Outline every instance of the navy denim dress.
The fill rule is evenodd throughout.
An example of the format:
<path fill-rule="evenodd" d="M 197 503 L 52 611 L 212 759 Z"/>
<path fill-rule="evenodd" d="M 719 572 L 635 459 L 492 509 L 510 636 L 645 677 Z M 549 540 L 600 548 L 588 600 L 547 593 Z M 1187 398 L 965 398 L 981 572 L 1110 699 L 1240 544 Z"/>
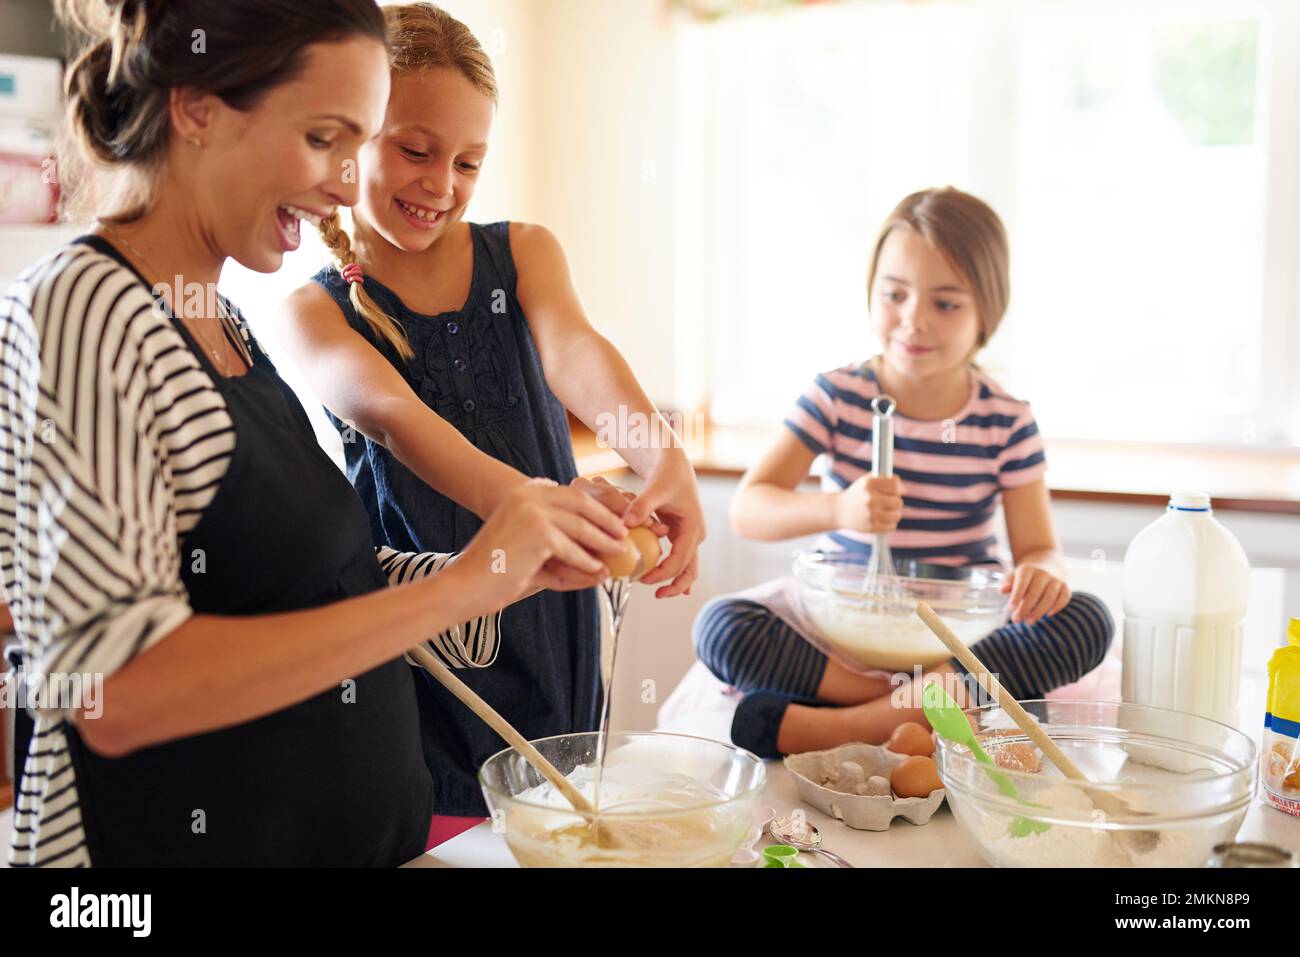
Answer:
<path fill-rule="evenodd" d="M 351 325 L 397 368 L 417 395 L 479 449 L 531 477 L 547 477 L 566 485 L 577 475 L 565 409 L 548 387 L 527 321 L 516 297 L 516 275 L 506 222 L 489 225 L 471 224 L 474 265 L 469 298 L 461 310 L 434 316 L 413 312 L 387 287 L 367 275 L 364 288 L 376 304 L 401 324 L 416 356 L 408 363 L 377 337 L 351 306 L 347 286 L 335 267 L 327 267 L 313 277 L 335 300 Z M 459 676 L 529 739 L 597 728 L 600 693 L 599 656 L 600 617 L 596 589 L 573 593 L 544 592 L 509 607 L 502 616 L 499 657 L 489 668 L 457 671 Z M 347 474 L 368 509 L 374 542 L 405 551 L 462 551 L 482 524 L 479 518 L 425 484 L 387 450 L 330 417 L 344 438 Z M 434 777 L 437 815 L 486 815 L 476 776 L 482 761 L 505 746 L 500 738 L 430 676 L 417 670 L 418 699 L 425 759 Z"/>

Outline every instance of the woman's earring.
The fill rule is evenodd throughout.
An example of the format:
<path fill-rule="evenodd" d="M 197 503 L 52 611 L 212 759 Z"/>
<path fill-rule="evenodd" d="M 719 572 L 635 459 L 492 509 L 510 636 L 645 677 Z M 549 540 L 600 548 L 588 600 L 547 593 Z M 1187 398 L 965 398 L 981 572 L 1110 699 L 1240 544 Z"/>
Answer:
<path fill-rule="evenodd" d="M 201 147 L 201 143 L 197 136 L 191 136 L 185 141 L 190 145 L 196 147 Z"/>

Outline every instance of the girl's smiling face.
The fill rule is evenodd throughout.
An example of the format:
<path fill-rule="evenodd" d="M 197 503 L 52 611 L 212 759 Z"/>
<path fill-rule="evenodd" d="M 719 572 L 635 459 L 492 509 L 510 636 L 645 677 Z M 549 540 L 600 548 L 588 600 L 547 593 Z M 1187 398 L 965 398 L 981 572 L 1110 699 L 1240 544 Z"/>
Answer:
<path fill-rule="evenodd" d="M 980 344 L 981 326 L 970 284 L 953 268 L 944 255 L 912 228 L 901 224 L 891 231 L 881 248 L 871 300 L 871 313 L 874 328 L 884 347 L 884 360 L 899 373 L 912 378 L 925 378 L 948 373 L 967 366 Z"/>
<path fill-rule="evenodd" d="M 425 251 L 464 218 L 486 156 L 496 101 L 476 88 L 462 73 L 452 68 L 439 68 L 394 76 L 386 118 L 380 135 L 364 147 L 361 158 L 362 188 L 357 214 L 393 245 L 407 252 Z"/>

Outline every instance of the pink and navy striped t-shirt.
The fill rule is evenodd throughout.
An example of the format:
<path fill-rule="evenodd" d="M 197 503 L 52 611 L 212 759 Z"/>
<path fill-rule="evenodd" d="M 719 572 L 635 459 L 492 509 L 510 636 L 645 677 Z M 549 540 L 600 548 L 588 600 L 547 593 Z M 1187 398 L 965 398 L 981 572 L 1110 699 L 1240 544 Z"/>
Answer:
<path fill-rule="evenodd" d="M 903 482 L 904 505 L 899 528 L 888 537 L 893 557 L 951 565 L 997 562 L 995 519 L 1002 491 L 1024 486 L 1042 478 L 1047 468 L 1043 442 L 1028 403 L 1009 397 L 991 378 L 972 368 L 972 390 L 964 407 L 949 419 L 921 420 L 895 414 L 894 472 Z M 784 424 L 814 452 L 827 458 L 822 484 L 826 491 L 840 491 L 871 470 L 873 418 L 870 402 L 882 392 L 873 370 L 865 364 L 853 364 L 819 376 L 798 402 Z M 839 528 L 818 542 L 823 550 L 871 553 L 873 536 Z"/>

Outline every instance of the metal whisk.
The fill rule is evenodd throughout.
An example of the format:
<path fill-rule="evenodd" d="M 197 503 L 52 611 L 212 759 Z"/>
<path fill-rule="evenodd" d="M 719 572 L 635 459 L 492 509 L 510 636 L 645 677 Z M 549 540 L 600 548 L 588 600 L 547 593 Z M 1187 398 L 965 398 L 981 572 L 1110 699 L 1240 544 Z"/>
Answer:
<path fill-rule="evenodd" d="M 609 672 L 605 677 L 599 738 L 597 744 L 597 753 L 595 775 L 595 791 L 592 804 L 599 811 L 603 771 L 607 751 L 612 705 L 612 690 L 615 674 L 619 635 L 629 598 L 632 591 L 632 583 L 644 572 L 644 558 L 639 558 L 636 569 L 631 576 L 607 579 L 602 589 L 609 607 L 611 648 Z"/>
<path fill-rule="evenodd" d="M 871 406 L 873 414 L 872 451 L 872 477 L 893 477 L 894 420 L 897 404 L 892 397 L 883 394 L 873 399 Z M 893 594 L 898 591 L 896 575 L 886 533 L 877 533 L 867 569 L 864 584 L 863 592 Z"/>

